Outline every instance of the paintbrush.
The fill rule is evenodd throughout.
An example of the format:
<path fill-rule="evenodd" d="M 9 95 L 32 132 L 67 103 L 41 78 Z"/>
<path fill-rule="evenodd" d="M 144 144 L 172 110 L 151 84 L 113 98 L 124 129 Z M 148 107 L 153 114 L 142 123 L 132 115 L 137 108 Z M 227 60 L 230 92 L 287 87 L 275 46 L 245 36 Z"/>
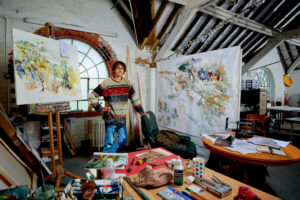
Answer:
<path fill-rule="evenodd" d="M 124 178 L 128 183 L 132 188 L 133 186 L 133 188 L 140 196 L 143 200 L 151 200 L 141 191 L 143 190 L 141 190 L 133 183 L 129 177 L 124 177 Z"/>
<path fill-rule="evenodd" d="M 132 169 L 132 167 L 134 163 L 135 157 L 134 157 L 131 162 L 129 168 L 128 167 L 127 172 L 130 172 Z"/>

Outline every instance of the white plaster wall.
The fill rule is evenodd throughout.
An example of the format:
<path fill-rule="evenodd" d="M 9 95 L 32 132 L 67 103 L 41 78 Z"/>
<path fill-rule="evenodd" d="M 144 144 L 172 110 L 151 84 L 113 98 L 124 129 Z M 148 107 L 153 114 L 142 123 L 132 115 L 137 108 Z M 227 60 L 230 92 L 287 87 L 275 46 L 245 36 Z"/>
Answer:
<path fill-rule="evenodd" d="M 292 87 L 287 87 L 287 92 L 289 97 L 289 101 L 288 102 L 289 106 L 300 107 L 300 74 L 300 70 L 295 70 L 291 73 L 290 78 L 292 79 L 293 83 L 291 86 Z"/>
<path fill-rule="evenodd" d="M 5 19 L 1 18 L 0 19 L 0 57 L 0 101 L 6 109 L 7 105 L 7 80 L 2 77 L 4 77 L 6 72 L 5 63 Z"/>
<path fill-rule="evenodd" d="M 272 86 L 271 97 L 270 101 L 274 102 L 277 98 L 278 99 L 283 102 L 284 95 L 284 91 L 286 91 L 286 89 L 284 85 L 283 80 L 284 71 L 279 57 L 276 49 L 273 49 L 267 54 L 259 61 L 256 64 L 250 68 L 250 70 L 242 75 L 242 81 L 244 81 L 248 79 L 254 79 L 257 70 L 254 70 L 265 66 L 270 73 L 271 83 Z"/>
<path fill-rule="evenodd" d="M 100 33 L 113 49 L 119 60 L 126 62 L 126 46 L 129 45 L 132 71 L 134 72 L 132 82 L 137 82 L 136 75 L 136 71 L 140 72 L 145 110 L 148 110 L 149 99 L 147 89 L 148 75 L 146 68 L 135 64 L 135 56 L 147 57 L 148 53 L 145 51 L 140 51 L 136 46 L 133 32 L 119 13 L 117 9 L 110 9 L 113 7 L 113 3 L 109 0 L 54 0 L 50 1 L 46 0 L 28 0 L 24 1 L 13 0 L 9 1 L 2 1 L 3 4 L 0 8 L 0 71 L 1 75 L 0 79 L 1 87 L 1 91 L 0 100 L 6 104 L 7 100 L 7 86 L 5 85 L 6 81 L 2 76 L 6 69 L 5 62 L 5 55 L 12 50 L 12 34 L 11 29 L 15 28 L 30 32 L 33 32 L 44 25 L 35 24 L 22 22 L 25 17 L 30 21 L 35 23 L 42 24 L 46 22 L 50 22 L 54 24 L 54 26 L 90 32 Z M 7 32 L 8 38 L 6 42 L 5 38 L 5 23 L 4 19 L 5 15 L 8 19 L 8 27 Z M 4 51 L 5 40 L 7 47 L 7 52 Z"/>

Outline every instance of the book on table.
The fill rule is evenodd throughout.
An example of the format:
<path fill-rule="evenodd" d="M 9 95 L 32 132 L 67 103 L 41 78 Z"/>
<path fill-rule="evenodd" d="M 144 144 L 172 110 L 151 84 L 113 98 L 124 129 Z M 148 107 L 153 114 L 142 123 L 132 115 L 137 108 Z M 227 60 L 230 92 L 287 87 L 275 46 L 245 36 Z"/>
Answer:
<path fill-rule="evenodd" d="M 257 151 L 265 153 L 269 153 L 283 156 L 287 156 L 286 155 L 283 150 L 276 148 L 275 148 L 268 146 L 257 145 L 256 147 Z"/>

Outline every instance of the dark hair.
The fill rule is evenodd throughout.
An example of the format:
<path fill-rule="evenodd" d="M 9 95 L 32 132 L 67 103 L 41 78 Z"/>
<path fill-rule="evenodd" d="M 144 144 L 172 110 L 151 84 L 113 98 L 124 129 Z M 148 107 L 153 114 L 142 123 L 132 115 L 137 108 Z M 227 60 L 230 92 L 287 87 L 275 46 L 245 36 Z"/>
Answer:
<path fill-rule="evenodd" d="M 112 71 L 114 71 L 116 69 L 117 65 L 122 65 L 124 69 L 124 73 L 126 70 L 126 66 L 124 62 L 120 61 L 116 61 L 113 65 L 112 67 Z"/>

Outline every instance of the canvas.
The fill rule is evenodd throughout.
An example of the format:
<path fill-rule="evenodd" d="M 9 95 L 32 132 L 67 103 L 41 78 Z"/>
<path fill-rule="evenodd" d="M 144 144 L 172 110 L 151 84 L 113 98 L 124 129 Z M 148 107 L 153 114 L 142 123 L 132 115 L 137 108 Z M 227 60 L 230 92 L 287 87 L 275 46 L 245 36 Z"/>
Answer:
<path fill-rule="evenodd" d="M 59 42 L 53 39 L 47 38 L 15 29 L 13 29 L 13 43 L 14 65 L 16 92 L 16 101 L 17 105 L 25 104 L 46 103 L 50 103 L 66 101 L 78 100 L 82 99 L 80 80 L 79 64 L 78 62 L 77 49 L 75 46 L 69 45 L 69 58 L 61 57 Z"/>
<path fill-rule="evenodd" d="M 178 58 L 162 61 L 157 63 L 157 85 L 159 85 L 156 90 L 156 112 L 157 120 L 161 126 L 199 137 L 204 133 L 209 133 L 223 131 L 225 130 L 226 117 L 229 117 L 230 121 L 239 121 L 240 96 L 241 64 L 241 51 L 240 47 L 232 47 L 230 48 L 207 52 L 186 56 L 176 57 Z"/>

